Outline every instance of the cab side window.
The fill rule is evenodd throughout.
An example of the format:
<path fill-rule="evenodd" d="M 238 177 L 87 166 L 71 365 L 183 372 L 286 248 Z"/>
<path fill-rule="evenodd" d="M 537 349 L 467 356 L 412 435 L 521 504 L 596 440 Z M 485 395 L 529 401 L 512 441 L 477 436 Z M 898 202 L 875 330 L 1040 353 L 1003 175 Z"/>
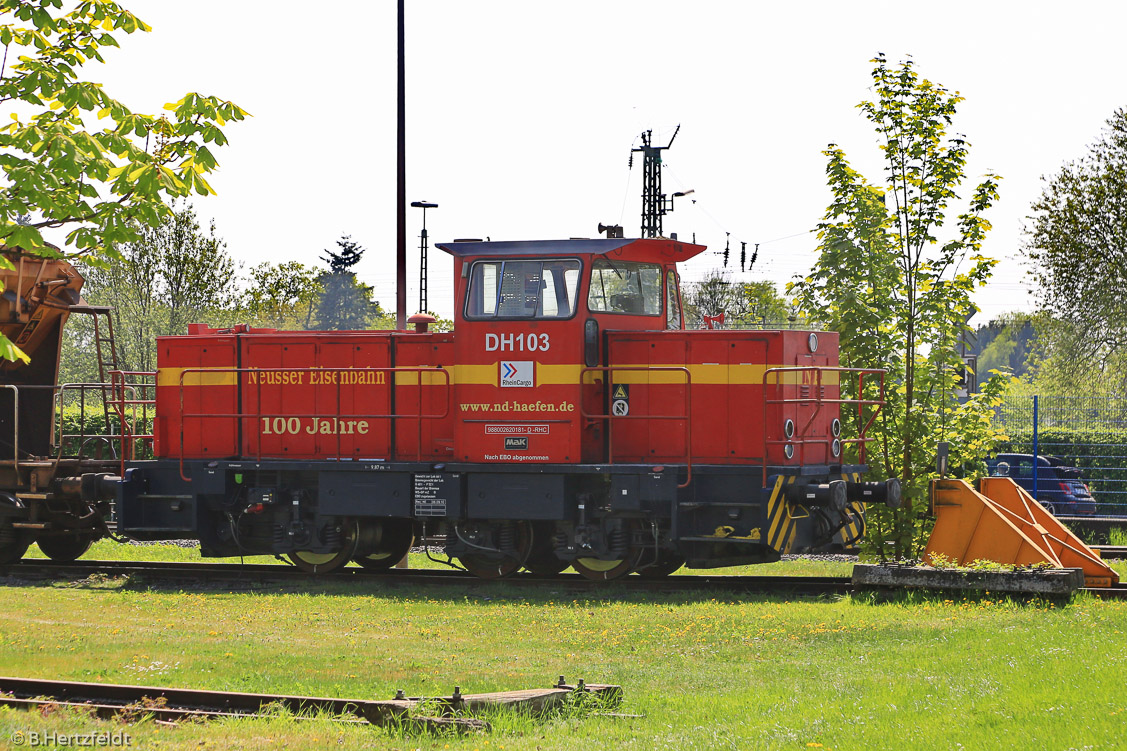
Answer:
<path fill-rule="evenodd" d="M 671 269 L 667 272 L 666 287 L 666 329 L 680 330 L 682 325 L 682 316 L 681 305 L 678 287 L 678 280 L 676 272 Z"/>
<path fill-rule="evenodd" d="M 604 259 L 599 259 L 593 262 L 587 309 L 592 312 L 660 316 L 662 312 L 662 269 L 660 265 L 630 262 L 614 262 Z"/>

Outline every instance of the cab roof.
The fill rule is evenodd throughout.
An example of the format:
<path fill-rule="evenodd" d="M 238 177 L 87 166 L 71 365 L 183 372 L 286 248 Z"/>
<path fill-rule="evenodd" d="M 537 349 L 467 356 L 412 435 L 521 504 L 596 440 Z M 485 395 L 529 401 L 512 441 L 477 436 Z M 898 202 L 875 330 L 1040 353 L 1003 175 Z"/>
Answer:
<path fill-rule="evenodd" d="M 604 256 L 616 260 L 661 263 L 686 261 L 704 251 L 707 247 L 665 238 L 646 238 L 642 239 L 620 238 L 608 238 L 534 241 L 507 241 L 489 242 L 471 241 L 438 243 L 437 247 L 459 258 L 493 257 L 530 258 L 549 256 Z"/>

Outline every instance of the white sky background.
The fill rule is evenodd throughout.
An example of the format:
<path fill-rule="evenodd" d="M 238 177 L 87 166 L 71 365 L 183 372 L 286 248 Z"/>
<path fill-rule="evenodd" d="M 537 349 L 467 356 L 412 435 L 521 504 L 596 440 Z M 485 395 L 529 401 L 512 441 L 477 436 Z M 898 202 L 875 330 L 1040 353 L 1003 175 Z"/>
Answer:
<path fill-rule="evenodd" d="M 829 201 L 822 150 L 834 141 L 870 181 L 881 182 L 876 136 L 855 105 L 870 96 L 872 57 L 881 50 L 895 63 L 912 54 L 921 75 L 965 96 L 953 128 L 972 143 L 965 197 L 988 169 L 1004 177 L 984 252 L 1001 260 L 992 283 L 976 299 L 983 312 L 975 322 L 1032 305 L 1020 252 L 1021 227 L 1044 176 L 1083 154 L 1117 106 L 1127 106 L 1123 33 L 1127 4 L 1120 2 L 768 3 L 577 0 L 564 4 L 499 0 L 407 0 L 407 198 L 440 204 L 427 212 L 431 243 L 465 237 L 511 240 L 596 237 L 598 222 L 623 224 L 627 237 L 640 233 L 641 160 L 627 171 L 629 149 L 647 128 L 663 146 L 679 122 L 681 131 L 666 158 L 665 192 L 695 189 L 665 220 L 665 231 L 723 250 L 725 231 L 731 231 L 735 279 L 785 281 L 810 269 L 816 244 L 813 229 Z M 194 202 L 203 223 L 213 217 L 232 254 L 247 265 L 295 260 L 313 265 L 343 232 L 369 249 L 357 270 L 387 309 L 395 310 L 395 1 L 253 2 L 246 0 L 122 0 L 154 29 L 151 34 L 117 35 L 122 49 L 107 51 L 107 66 L 89 65 L 83 74 L 138 111 L 155 111 L 191 90 L 232 99 L 255 117 L 227 127 L 230 145 L 217 151 L 221 169 L 209 180 L 219 195 Z M 447 316 L 452 312 L 451 263 L 444 252 L 431 250 L 430 307 Z M 408 209 L 409 314 L 417 310 L 419 209 Z M 761 243 L 758 263 L 748 275 L 737 273 L 740 241 Z M 684 270 L 686 280 L 698 279 L 721 259 L 710 252 Z"/>

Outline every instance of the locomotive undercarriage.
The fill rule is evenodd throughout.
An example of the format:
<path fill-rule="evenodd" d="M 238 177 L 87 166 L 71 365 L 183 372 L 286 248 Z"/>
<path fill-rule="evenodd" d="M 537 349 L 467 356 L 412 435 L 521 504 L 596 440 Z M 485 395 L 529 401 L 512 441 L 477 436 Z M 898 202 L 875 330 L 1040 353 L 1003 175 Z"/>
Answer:
<path fill-rule="evenodd" d="M 118 502 L 123 512 L 122 532 L 138 539 L 198 538 L 204 556 L 286 555 L 295 565 L 314 573 L 334 570 L 354 561 L 367 568 L 386 569 L 396 564 L 418 539 L 426 542 L 432 557 L 440 549 L 443 560 L 483 578 L 500 578 L 524 569 L 551 577 L 569 566 L 590 579 L 607 580 L 627 575 L 664 576 L 680 567 L 707 568 L 778 560 L 782 553 L 828 549 L 852 543 L 864 530 L 863 502 L 898 502 L 898 489 L 889 484 L 856 482 L 860 467 L 794 468 L 787 474 L 772 470 L 764 486 L 762 470 L 694 466 L 692 482 L 684 483 L 683 467 L 552 465 L 481 473 L 480 467 L 411 463 L 275 463 L 155 461 L 136 463 L 121 483 Z"/>

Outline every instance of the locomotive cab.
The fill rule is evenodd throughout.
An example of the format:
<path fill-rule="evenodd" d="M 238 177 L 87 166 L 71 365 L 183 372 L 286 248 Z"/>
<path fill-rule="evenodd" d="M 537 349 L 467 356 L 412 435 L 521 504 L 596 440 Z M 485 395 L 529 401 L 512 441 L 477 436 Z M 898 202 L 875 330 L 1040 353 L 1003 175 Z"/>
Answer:
<path fill-rule="evenodd" d="M 458 283 L 455 308 L 457 361 L 455 434 L 456 456 L 460 461 L 510 463 L 571 463 L 606 460 L 602 419 L 590 417 L 605 412 L 606 331 L 680 331 L 683 319 L 675 264 L 699 254 L 705 247 L 663 239 L 598 239 L 534 242 L 455 242 L 437 246 L 453 255 Z"/>

